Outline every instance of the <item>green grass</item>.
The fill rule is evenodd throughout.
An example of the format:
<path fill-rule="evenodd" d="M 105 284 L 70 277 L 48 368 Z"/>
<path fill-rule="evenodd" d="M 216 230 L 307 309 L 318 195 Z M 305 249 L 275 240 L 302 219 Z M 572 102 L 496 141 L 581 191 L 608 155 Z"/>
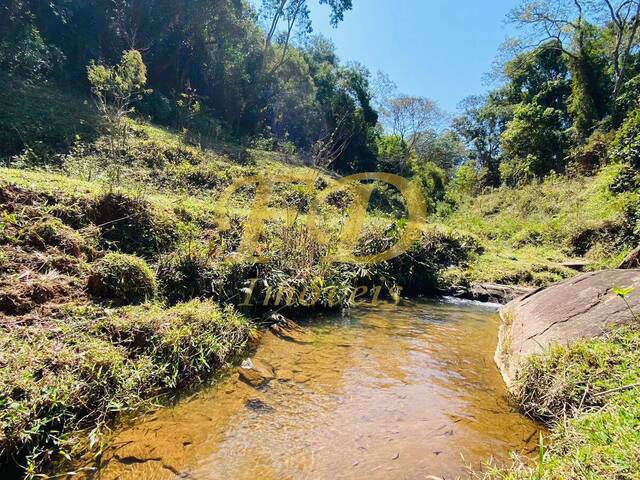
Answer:
<path fill-rule="evenodd" d="M 168 310 L 155 306 L 132 307 L 115 311 L 93 306 L 68 306 L 55 316 L 28 324 L 15 324 L 7 320 L 1 323 L 0 348 L 0 453 L 3 457 L 10 455 L 23 465 L 26 475 L 39 473 L 43 465 L 77 455 L 99 439 L 100 434 L 116 415 L 141 408 L 146 400 L 163 392 L 202 381 L 243 349 L 252 334 L 252 326 L 230 308 L 223 310 L 212 302 L 195 300 Z"/>
<path fill-rule="evenodd" d="M 485 253 L 463 271 L 454 270 L 448 274 L 451 282 L 461 284 L 480 282 L 513 283 L 523 285 L 544 286 L 575 274 L 559 264 L 567 260 L 583 257 L 590 261 L 593 269 L 616 266 L 635 245 L 637 233 L 627 212 L 638 204 L 640 197 L 638 191 L 615 195 L 609 187 L 615 180 L 622 166 L 610 164 L 594 177 L 569 178 L 561 176 L 551 176 L 541 182 L 514 189 L 504 187 L 474 198 L 463 199 L 458 209 L 444 219 L 447 224 L 476 235 L 486 247 Z"/>
<path fill-rule="evenodd" d="M 477 477 L 489 479 L 520 480 L 584 479 L 595 480 L 628 480 L 640 478 L 640 368 L 640 330 L 635 326 L 612 331 L 600 339 L 579 342 L 569 347 L 554 347 L 544 354 L 532 358 L 520 381 L 517 394 L 517 400 L 525 412 L 549 424 L 552 431 L 536 464 L 516 460 L 510 469 L 489 468 Z"/>
<path fill-rule="evenodd" d="M 27 148 L 34 155 L 48 155 L 63 151 L 79 139 L 90 140 L 95 137 L 98 120 L 89 98 L 79 102 L 77 92 L 66 93 L 51 85 L 46 84 L 30 84 L 2 73 L 0 77 L 0 147 L 0 159 L 21 153 Z"/>

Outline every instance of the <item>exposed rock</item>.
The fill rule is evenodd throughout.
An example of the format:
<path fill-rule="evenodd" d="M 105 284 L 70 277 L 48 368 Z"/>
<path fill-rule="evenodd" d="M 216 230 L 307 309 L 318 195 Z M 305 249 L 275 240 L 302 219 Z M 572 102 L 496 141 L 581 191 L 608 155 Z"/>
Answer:
<path fill-rule="evenodd" d="M 263 401 L 259 399 L 250 399 L 245 402 L 245 406 L 249 409 L 255 412 L 264 414 L 273 413 L 274 409 Z"/>
<path fill-rule="evenodd" d="M 284 324 L 289 322 L 289 320 L 281 314 L 273 311 L 269 311 L 263 315 L 260 324 L 270 326 L 280 324 Z"/>
<path fill-rule="evenodd" d="M 622 269 L 635 269 L 640 268 L 640 245 L 630 253 L 625 259 L 622 263 L 619 268 Z"/>
<path fill-rule="evenodd" d="M 587 269 L 588 266 L 592 263 L 583 259 L 572 260 L 566 261 L 560 264 L 563 267 L 572 270 L 581 272 Z"/>
<path fill-rule="evenodd" d="M 257 360 L 247 359 L 243 363 L 239 370 L 239 376 L 240 380 L 256 388 L 264 388 L 269 382 L 275 378 L 275 373 L 273 367 L 265 362 Z"/>
<path fill-rule="evenodd" d="M 520 286 L 486 283 L 472 285 L 470 288 L 455 288 L 443 293 L 461 298 L 483 302 L 506 304 L 522 295 L 530 294 L 535 289 L 528 287 L 524 287 Z"/>
<path fill-rule="evenodd" d="M 521 297 L 505 306 L 501 311 L 502 323 L 499 335 L 499 343 L 495 359 L 508 386 L 512 387 L 524 360 L 531 355 L 543 352 L 550 344 L 568 344 L 579 339 L 596 337 L 601 335 L 608 326 L 627 323 L 633 320 L 633 316 L 624 301 L 611 292 L 614 287 L 631 287 L 635 289 L 627 299 L 631 307 L 640 311 L 640 270 L 611 270 L 587 273 Z"/>

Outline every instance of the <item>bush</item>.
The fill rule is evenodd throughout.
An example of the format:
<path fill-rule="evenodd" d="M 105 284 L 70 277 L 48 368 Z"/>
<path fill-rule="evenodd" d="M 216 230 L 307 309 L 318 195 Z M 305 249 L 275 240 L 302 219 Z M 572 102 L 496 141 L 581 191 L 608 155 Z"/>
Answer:
<path fill-rule="evenodd" d="M 611 160 L 622 163 L 626 165 L 620 172 L 612 188 L 615 193 L 621 193 L 638 189 L 640 185 L 640 108 L 629 115 L 627 119 L 617 133 L 612 145 L 611 152 Z"/>
<path fill-rule="evenodd" d="M 596 130 L 589 138 L 585 144 L 576 147 L 569 153 L 569 159 L 577 168 L 580 173 L 585 174 L 593 174 L 601 167 L 606 164 L 608 157 L 608 150 L 612 140 L 612 136 L 611 132 L 604 132 L 601 130 Z"/>
<path fill-rule="evenodd" d="M 435 293 L 441 285 L 441 274 L 444 269 L 453 266 L 461 266 L 474 255 L 481 253 L 483 249 L 480 243 L 474 236 L 440 228 L 433 228 L 421 233 L 419 238 L 415 239 L 408 250 L 398 257 L 374 266 L 374 276 L 394 283 L 408 293 L 421 295 Z M 375 254 L 386 250 L 398 241 L 401 230 L 401 221 L 385 231 L 367 230 L 364 251 L 368 254 Z"/>
<path fill-rule="evenodd" d="M 194 247 L 191 252 L 179 251 L 164 255 L 159 259 L 157 268 L 158 282 L 164 298 L 171 304 L 198 298 L 214 296 L 215 292 L 216 277 L 212 264 L 206 252 Z"/>
<path fill-rule="evenodd" d="M 129 255 L 114 253 L 110 253 L 95 264 L 89 279 L 88 285 L 90 293 L 99 298 L 112 300 L 122 304 L 138 304 L 155 297 L 157 290 L 155 274 L 143 259 Z"/>
<path fill-rule="evenodd" d="M 429 212 L 432 213 L 435 211 L 435 204 L 443 199 L 445 195 L 447 180 L 447 173 L 439 166 L 432 162 L 425 162 L 411 161 L 410 165 L 412 176 L 412 180 L 418 184 L 427 202 Z"/>

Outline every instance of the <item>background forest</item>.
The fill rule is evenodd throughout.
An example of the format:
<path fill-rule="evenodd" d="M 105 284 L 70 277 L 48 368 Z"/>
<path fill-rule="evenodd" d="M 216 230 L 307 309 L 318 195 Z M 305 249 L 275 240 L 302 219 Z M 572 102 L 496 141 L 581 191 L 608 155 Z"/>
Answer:
<path fill-rule="evenodd" d="M 520 25 L 521 37 L 507 41 L 491 76 L 498 87 L 484 96 L 468 97 L 453 118 L 440 111 L 432 100 L 398 94 L 392 81 L 381 72 L 374 77 L 361 64 L 340 62 L 329 39 L 314 36 L 306 0 L 266 0 L 257 6 L 241 0 L 65 0 L 50 2 L 9 0 L 0 5 L 0 60 L 3 76 L 40 85 L 51 83 L 68 90 L 90 94 L 87 67 L 93 62 L 108 65 L 118 64 L 124 51 L 138 50 L 146 67 L 147 83 L 132 100 L 136 114 L 183 132 L 197 143 L 233 142 L 285 152 L 304 162 L 330 168 L 341 173 L 382 170 L 418 178 L 436 201 L 443 200 L 445 186 L 450 180 L 464 190 L 478 192 L 487 187 L 523 184 L 555 172 L 593 173 L 606 162 L 624 160 L 637 168 L 638 108 L 640 93 L 640 56 L 638 50 L 639 1 L 528 1 L 512 12 L 510 20 Z M 38 146 L 26 131 L 16 137 L 12 117 L 4 115 L 0 128 L 1 152 L 7 157 Z M 331 7 L 331 23 L 336 27 L 351 7 L 351 0 L 322 0 Z M 75 140 L 66 127 L 63 138 L 54 138 L 60 147 Z M 619 188 L 629 188 L 637 179 L 626 171 Z"/>

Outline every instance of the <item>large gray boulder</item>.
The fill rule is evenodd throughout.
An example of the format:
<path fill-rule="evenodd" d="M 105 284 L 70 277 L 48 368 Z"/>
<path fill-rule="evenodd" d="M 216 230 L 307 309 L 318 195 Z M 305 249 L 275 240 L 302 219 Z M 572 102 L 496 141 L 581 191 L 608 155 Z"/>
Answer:
<path fill-rule="evenodd" d="M 579 339 L 599 337 L 608 327 L 632 322 L 634 318 L 624 300 L 611 291 L 616 287 L 635 289 L 626 299 L 630 306 L 640 317 L 640 269 L 632 270 L 613 270 L 586 273 L 544 289 L 540 289 L 523 296 L 506 305 L 501 311 L 502 322 L 499 334 L 499 342 L 495 357 L 496 362 L 509 388 L 513 387 L 520 368 L 529 356 L 543 352 L 551 344 L 569 344 Z"/>

